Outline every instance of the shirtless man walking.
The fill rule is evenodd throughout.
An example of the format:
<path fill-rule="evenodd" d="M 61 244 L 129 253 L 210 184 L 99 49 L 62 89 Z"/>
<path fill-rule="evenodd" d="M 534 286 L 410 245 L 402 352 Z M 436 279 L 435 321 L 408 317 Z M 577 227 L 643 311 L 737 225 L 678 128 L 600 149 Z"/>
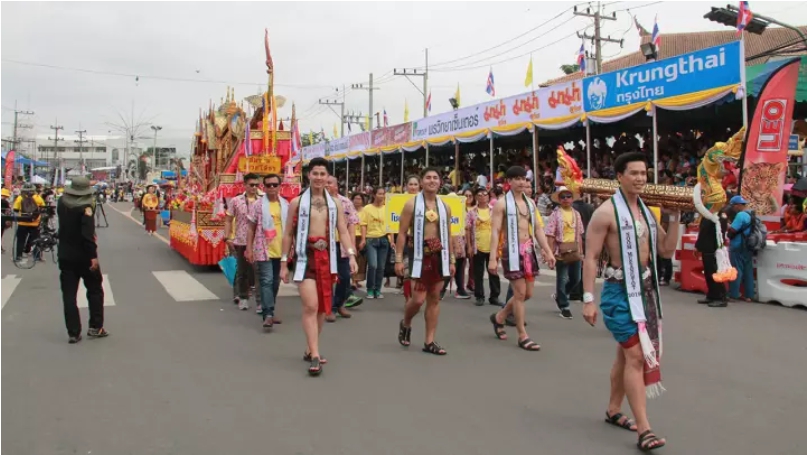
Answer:
<path fill-rule="evenodd" d="M 407 348 L 411 342 L 411 323 L 425 301 L 426 305 L 425 317 L 426 331 L 423 351 L 435 355 L 445 355 L 447 351 L 434 341 L 439 315 L 440 294 L 445 279 L 455 274 L 455 259 L 450 234 L 451 211 L 449 207 L 437 198 L 437 192 L 441 183 L 439 172 L 434 168 L 425 168 L 421 174 L 421 192 L 405 203 L 400 218 L 400 225 L 395 252 L 395 272 L 399 277 L 404 277 L 404 265 L 403 261 L 404 249 L 408 251 L 412 296 L 406 303 L 404 316 L 399 325 L 398 342 Z M 411 239 L 407 240 L 411 229 Z"/>
<path fill-rule="evenodd" d="M 616 357 L 610 373 L 610 397 L 605 419 L 608 423 L 639 434 L 637 446 L 645 452 L 665 446 L 666 440 L 655 435 L 651 429 L 646 412 L 646 397 L 655 397 L 665 390 L 661 385 L 660 362 L 662 350 L 662 314 L 655 257 L 670 258 L 674 253 L 678 240 L 677 232 L 666 233 L 639 197 L 647 182 L 647 167 L 644 154 L 627 152 L 616 159 L 614 167 L 620 188 L 615 195 L 596 210 L 588 226 L 583 273 L 584 306 L 583 317 L 592 327 L 596 322 L 598 313 L 593 293 L 600 254 L 604 244 L 611 261 L 605 271 L 600 303 L 603 313 L 603 321 L 618 343 Z M 637 423 L 620 413 L 623 400 L 626 396 Z M 672 213 L 670 219 L 672 227 L 679 218 L 679 213 Z"/>
<path fill-rule="evenodd" d="M 499 340 L 506 340 L 507 336 L 504 330 L 504 322 L 509 314 L 513 313 L 518 333 L 518 347 L 532 352 L 540 350 L 540 346 L 529 337 L 525 328 L 525 301 L 532 297 L 534 281 L 538 274 L 538 257 L 535 250 L 540 245 L 542 259 L 552 268 L 555 264 L 555 257 L 549 246 L 543 229 L 536 218 L 536 206 L 523 192 L 528 183 L 526 179 L 526 170 L 518 165 L 508 168 L 506 175 L 511 188 L 504 198 L 499 199 L 493 209 L 491 224 L 491 235 L 490 258 L 488 265 L 488 274 L 493 275 L 498 273 L 499 248 L 502 244 L 502 265 L 505 276 L 513 290 L 513 296 L 500 311 L 491 315 L 490 320 L 494 327 L 495 334 Z M 505 235 L 500 239 L 502 231 Z"/>
<path fill-rule="evenodd" d="M 337 270 L 338 247 L 335 237 L 337 229 L 342 244 L 347 250 L 349 257 L 351 274 L 356 273 L 357 267 L 352 234 L 348 231 L 344 213 L 339 200 L 331 197 L 325 189 L 328 172 L 328 162 L 321 158 L 314 158 L 309 163 L 309 175 L 310 187 L 290 203 L 289 210 L 292 223 L 286 223 L 283 238 L 280 277 L 284 283 L 289 283 L 288 253 L 293 243 L 295 266 L 293 280 L 297 283 L 303 307 L 302 322 L 308 345 L 303 360 L 310 362 L 309 375 L 316 376 L 322 372 L 322 367 L 327 361 L 321 357 L 319 350 L 319 337 L 327 315 L 331 313 L 333 285 Z"/>

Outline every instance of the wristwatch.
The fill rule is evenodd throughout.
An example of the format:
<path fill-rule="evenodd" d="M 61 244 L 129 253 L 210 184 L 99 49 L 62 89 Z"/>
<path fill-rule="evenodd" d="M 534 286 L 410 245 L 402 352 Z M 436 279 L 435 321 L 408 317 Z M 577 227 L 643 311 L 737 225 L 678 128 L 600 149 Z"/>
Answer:
<path fill-rule="evenodd" d="M 594 297 L 592 293 L 588 292 L 584 292 L 583 297 L 583 302 L 586 304 L 593 303 L 594 301 Z"/>
<path fill-rule="evenodd" d="M 349 248 L 347 251 L 349 256 L 356 256 L 356 252 L 353 248 Z"/>
<path fill-rule="evenodd" d="M 285 254 L 284 253 L 281 257 L 280 261 L 283 262 L 288 262 L 288 256 Z"/>

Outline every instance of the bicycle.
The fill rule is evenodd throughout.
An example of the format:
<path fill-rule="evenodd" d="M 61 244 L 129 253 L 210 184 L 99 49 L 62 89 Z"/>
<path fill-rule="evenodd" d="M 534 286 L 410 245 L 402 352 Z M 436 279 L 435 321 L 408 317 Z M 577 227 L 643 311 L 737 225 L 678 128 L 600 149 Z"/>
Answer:
<path fill-rule="evenodd" d="M 34 239 L 30 241 L 30 253 L 21 252 L 17 257 L 17 230 L 15 226 L 14 231 L 14 235 L 12 240 L 13 250 L 12 259 L 15 266 L 20 269 L 30 269 L 34 268 L 37 262 L 44 262 L 43 257 L 45 253 L 51 253 L 51 259 L 55 264 L 57 260 L 58 233 L 52 226 L 51 219 L 53 217 L 46 212 L 40 215 L 39 235 Z M 37 215 L 18 215 L 12 212 L 11 219 L 14 223 L 33 221 Z"/>

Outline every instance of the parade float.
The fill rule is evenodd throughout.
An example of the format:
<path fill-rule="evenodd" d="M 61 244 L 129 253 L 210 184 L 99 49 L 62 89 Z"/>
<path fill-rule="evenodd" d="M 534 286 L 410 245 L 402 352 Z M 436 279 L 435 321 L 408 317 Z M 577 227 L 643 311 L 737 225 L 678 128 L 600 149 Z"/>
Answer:
<path fill-rule="evenodd" d="M 297 196 L 301 189 L 299 150 L 299 136 L 295 110 L 292 106 L 291 130 L 285 130 L 282 121 L 278 122 L 278 111 L 286 101 L 273 93 L 274 68 L 269 50 L 268 31 L 265 39 L 266 61 L 269 82 L 265 93 L 248 97 L 238 103 L 233 90 L 228 87 L 226 96 L 217 107 L 211 104 L 206 113 L 200 115 L 193 141 L 190 169 L 186 178 L 180 180 L 178 189 L 171 205 L 170 246 L 194 265 L 216 265 L 227 253 L 225 239 L 225 209 L 230 198 L 244 192 L 243 175 L 253 173 L 260 175 L 275 174 L 282 175 L 281 196 L 290 199 Z"/>

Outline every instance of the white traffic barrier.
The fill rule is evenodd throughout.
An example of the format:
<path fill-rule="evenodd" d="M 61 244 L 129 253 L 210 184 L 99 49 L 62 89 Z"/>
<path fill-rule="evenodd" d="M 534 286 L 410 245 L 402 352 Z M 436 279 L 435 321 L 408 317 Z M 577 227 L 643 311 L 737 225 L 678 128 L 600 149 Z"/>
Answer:
<path fill-rule="evenodd" d="M 768 242 L 765 249 L 761 250 L 756 259 L 758 296 L 759 302 L 776 302 L 789 307 L 798 305 L 807 307 L 807 243 L 785 242 L 776 243 Z"/>

